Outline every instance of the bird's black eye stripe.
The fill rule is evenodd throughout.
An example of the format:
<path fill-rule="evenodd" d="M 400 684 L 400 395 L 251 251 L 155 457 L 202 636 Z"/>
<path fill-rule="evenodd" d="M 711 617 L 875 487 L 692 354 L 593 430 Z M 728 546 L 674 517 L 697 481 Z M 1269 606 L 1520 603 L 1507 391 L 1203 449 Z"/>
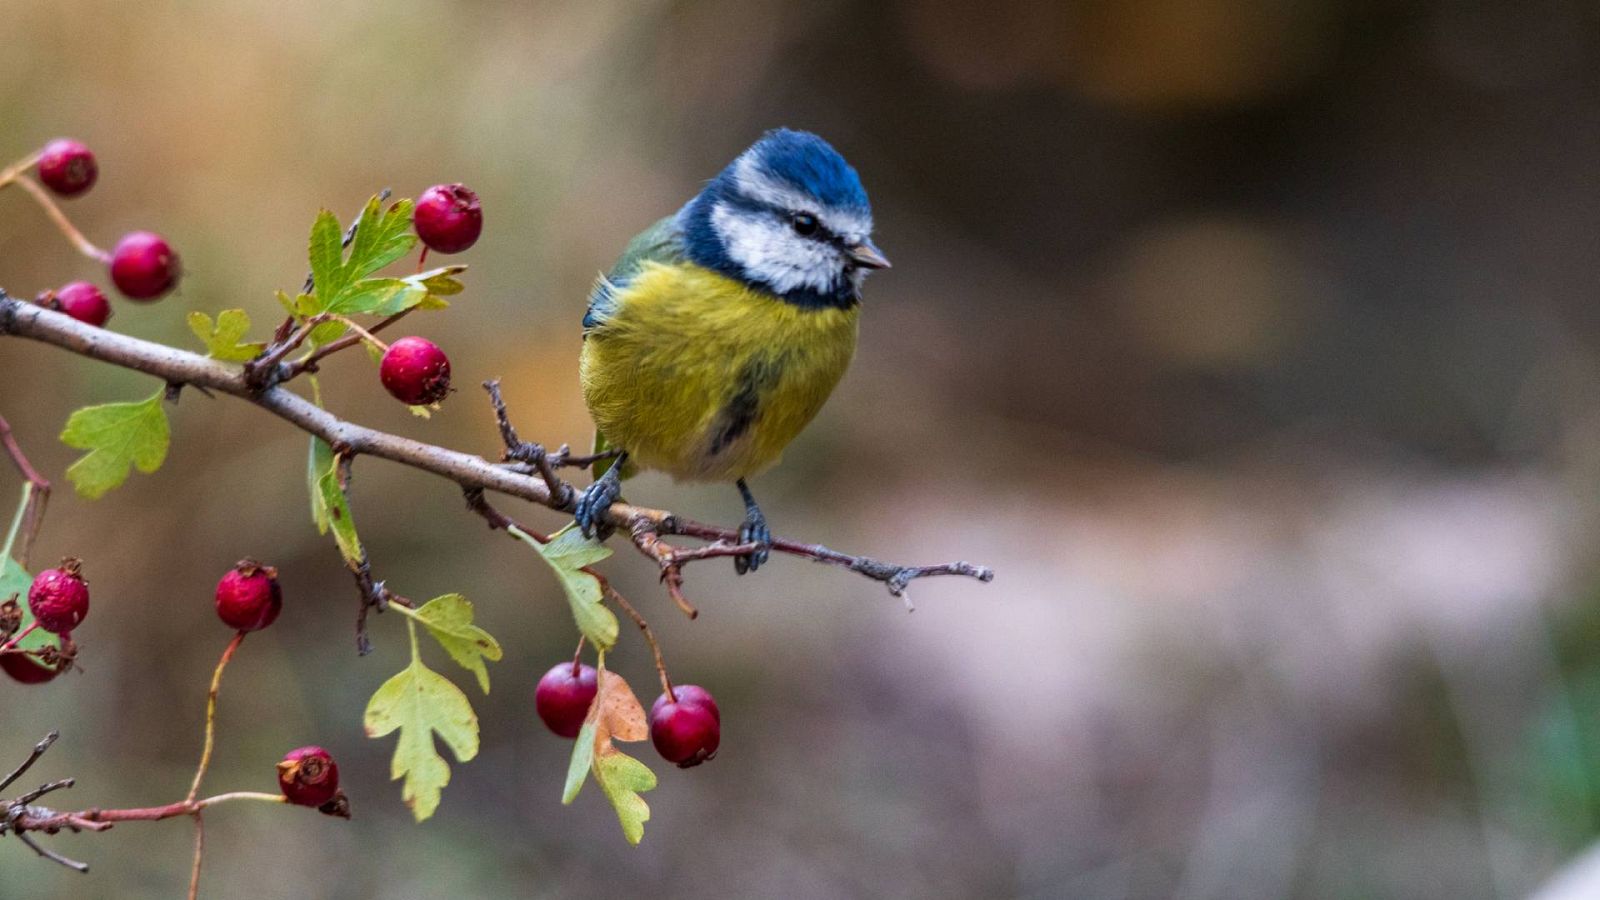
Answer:
<path fill-rule="evenodd" d="M 791 216 L 791 224 L 797 234 L 808 237 L 816 235 L 821 228 L 820 222 L 816 216 L 809 213 L 796 213 Z"/>

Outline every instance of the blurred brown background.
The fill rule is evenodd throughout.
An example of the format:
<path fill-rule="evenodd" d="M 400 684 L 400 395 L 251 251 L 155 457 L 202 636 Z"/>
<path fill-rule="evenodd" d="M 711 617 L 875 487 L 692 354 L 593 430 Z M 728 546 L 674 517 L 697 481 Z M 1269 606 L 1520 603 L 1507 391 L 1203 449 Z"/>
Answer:
<path fill-rule="evenodd" d="M 165 232 L 190 273 L 178 294 L 150 307 L 119 303 L 113 329 L 189 346 L 183 313 L 245 305 L 264 329 L 277 318 L 271 292 L 301 281 L 308 224 L 320 205 L 349 217 L 374 190 L 462 180 L 481 193 L 488 222 L 457 307 L 411 325 L 451 352 L 461 390 L 430 422 L 410 418 L 356 353 L 327 372 L 331 408 L 369 424 L 488 454 L 498 445 L 477 381 L 501 375 L 523 434 L 554 443 L 588 440 L 575 369 L 585 289 L 634 232 L 678 205 L 765 128 L 784 123 L 821 132 L 862 171 L 894 269 L 870 281 L 858 361 L 822 417 L 757 489 L 778 532 L 911 563 L 968 558 L 997 567 L 995 583 L 919 582 L 915 615 L 861 578 L 787 559 L 737 582 L 725 564 L 689 569 L 702 617 L 686 623 L 625 546 L 607 568 L 661 630 L 672 671 L 717 693 L 726 725 L 719 759 L 687 773 L 663 765 L 643 846 L 628 848 L 598 790 L 558 805 L 568 748 L 533 717 L 532 683 L 572 646 L 574 629 L 553 581 L 525 549 L 486 531 L 451 486 L 375 460 L 358 465 L 355 514 L 381 575 L 412 597 L 463 590 L 508 651 L 480 710 L 484 752 L 455 771 L 437 818 L 415 827 L 385 775 L 393 742 L 362 738 L 364 699 L 404 661 L 401 623 L 380 618 L 373 657 L 352 653 L 354 594 L 333 546 L 308 523 L 302 435 L 241 403 L 184 395 L 167 466 L 90 505 L 63 491 L 52 506 L 38 555 L 85 555 L 96 595 L 81 674 L 36 689 L 0 682 L 0 761 L 16 758 L 49 727 L 65 735 L 37 774 L 80 779 L 63 804 L 142 805 L 182 797 L 197 753 L 206 676 L 226 637 L 209 608 L 213 581 L 237 557 L 257 554 L 282 568 L 289 604 L 277 627 L 248 641 L 225 682 L 214 789 L 268 789 L 281 751 L 314 740 L 337 753 L 357 809 L 354 823 L 237 807 L 210 816 L 205 897 L 252 897 L 1514 897 L 1532 892 L 1600 833 L 1600 297 L 1599 14 L 1592 3 L 1137 0 L 1046 3 L 686 2 L 1 2 L 0 158 L 11 159 L 62 133 L 98 150 L 102 182 L 68 209 L 103 244 L 134 226 Z M 183 890 L 191 829 L 173 822 L 51 842 L 96 867 L 85 879 L 0 840 L 0 897 L 172 897 Z M 0 406 L 44 469 L 58 477 L 73 456 L 54 437 L 75 405 L 145 396 L 150 381 L 39 346 L 0 340 Z M 21 295 L 101 272 L 71 252 L 22 194 L 0 193 L 0 286 Z M 740 512 L 732 489 L 680 487 L 652 475 L 632 496 L 726 523 Z M 614 662 L 649 699 L 649 655 L 628 632 Z"/>

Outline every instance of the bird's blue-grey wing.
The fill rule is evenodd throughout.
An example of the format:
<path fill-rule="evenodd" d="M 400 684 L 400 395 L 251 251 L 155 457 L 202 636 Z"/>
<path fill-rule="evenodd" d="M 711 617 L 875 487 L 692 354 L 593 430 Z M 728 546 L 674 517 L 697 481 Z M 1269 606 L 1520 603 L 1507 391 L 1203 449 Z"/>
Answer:
<path fill-rule="evenodd" d="M 585 333 L 603 325 L 619 303 L 619 293 L 647 262 L 678 263 L 686 258 L 682 231 L 678 224 L 677 215 L 672 215 L 660 220 L 635 237 L 629 244 L 611 270 L 595 282 L 582 323 Z"/>

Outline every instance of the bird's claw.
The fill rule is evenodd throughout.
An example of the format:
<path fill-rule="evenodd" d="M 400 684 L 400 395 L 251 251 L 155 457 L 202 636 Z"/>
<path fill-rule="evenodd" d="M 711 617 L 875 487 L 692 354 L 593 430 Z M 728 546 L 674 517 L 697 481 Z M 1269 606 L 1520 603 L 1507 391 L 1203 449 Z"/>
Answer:
<path fill-rule="evenodd" d="M 613 475 L 614 469 L 584 489 L 578 500 L 575 510 L 575 519 L 585 539 L 598 536 L 602 541 L 609 537 L 613 529 L 604 519 L 607 509 L 620 497 L 620 480 Z"/>
<path fill-rule="evenodd" d="M 739 542 L 760 544 L 759 548 L 749 554 L 733 557 L 736 573 L 740 575 L 755 571 L 769 559 L 772 542 L 772 536 L 764 516 L 758 511 L 753 511 L 746 517 L 739 530 Z"/>

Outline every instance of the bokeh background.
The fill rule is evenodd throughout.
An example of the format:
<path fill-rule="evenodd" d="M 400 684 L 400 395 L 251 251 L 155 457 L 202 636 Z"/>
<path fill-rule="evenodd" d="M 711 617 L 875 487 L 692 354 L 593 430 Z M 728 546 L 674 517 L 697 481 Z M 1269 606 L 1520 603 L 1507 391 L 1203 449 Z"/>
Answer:
<path fill-rule="evenodd" d="M 995 583 L 919 582 L 913 616 L 867 580 L 785 558 L 750 579 L 706 563 L 688 571 L 701 619 L 684 621 L 625 547 L 606 568 L 658 627 L 673 673 L 718 695 L 726 728 L 717 761 L 687 773 L 663 765 L 643 846 L 630 849 L 598 790 L 559 806 L 568 748 L 533 717 L 533 681 L 573 646 L 574 630 L 555 584 L 525 548 L 485 530 L 449 484 L 374 460 L 359 465 L 353 506 L 380 575 L 411 597 L 465 591 L 508 652 L 479 708 L 484 751 L 455 772 L 437 817 L 414 826 L 386 774 L 393 743 L 361 736 L 364 699 L 405 660 L 405 633 L 393 616 L 376 621 L 372 657 L 352 652 L 353 591 L 332 544 L 308 522 L 302 435 L 239 402 L 183 396 L 167 466 L 92 504 L 59 492 L 37 555 L 84 555 L 96 592 L 80 673 L 39 688 L 0 683 L 0 760 L 17 758 L 50 727 L 64 736 L 36 774 L 79 778 L 63 805 L 143 805 L 182 797 L 198 750 L 206 676 L 227 637 L 209 608 L 215 578 L 247 553 L 281 567 L 289 603 L 278 626 L 250 640 L 226 677 L 214 789 L 268 789 L 281 751 L 315 741 L 336 752 L 357 811 L 353 823 L 237 807 L 209 816 L 205 897 L 774 897 L 1279 898 L 1595 896 L 1595 881 L 1561 871 L 1600 834 L 1600 177 L 1600 13 L 1587 1 L 1136 0 L 1060 2 L 399 2 L 3 0 L 0 158 L 64 133 L 99 151 L 102 182 L 69 211 L 102 244 L 137 226 L 167 233 L 190 273 L 177 294 L 151 307 L 118 302 L 115 330 L 186 345 L 185 312 L 243 306 L 269 328 L 275 291 L 301 281 L 308 224 L 322 205 L 349 217 L 372 192 L 463 180 L 481 193 L 488 223 L 455 308 L 407 323 L 451 352 L 461 391 L 427 422 L 387 398 L 360 353 L 328 367 L 328 405 L 365 423 L 492 455 L 498 443 L 476 382 L 499 375 L 525 436 L 583 444 L 589 431 L 575 376 L 584 293 L 633 233 L 678 205 L 767 126 L 816 129 L 860 168 L 894 269 L 870 280 L 857 362 L 816 424 L 756 487 L 778 532 L 910 563 L 966 558 L 996 566 Z M 191 830 L 179 821 L 51 841 L 96 868 L 81 878 L 0 840 L 0 897 L 173 897 L 184 889 Z M 40 465 L 57 478 L 74 456 L 54 438 L 75 405 L 145 396 L 150 380 L 17 340 L 0 340 L 0 406 Z M 70 251 L 23 195 L 0 193 L 0 286 L 21 295 L 102 272 Z M 740 514 L 732 489 L 681 487 L 651 475 L 629 490 L 635 498 L 726 523 Z M 651 698 L 649 654 L 628 631 L 612 663 Z"/>

